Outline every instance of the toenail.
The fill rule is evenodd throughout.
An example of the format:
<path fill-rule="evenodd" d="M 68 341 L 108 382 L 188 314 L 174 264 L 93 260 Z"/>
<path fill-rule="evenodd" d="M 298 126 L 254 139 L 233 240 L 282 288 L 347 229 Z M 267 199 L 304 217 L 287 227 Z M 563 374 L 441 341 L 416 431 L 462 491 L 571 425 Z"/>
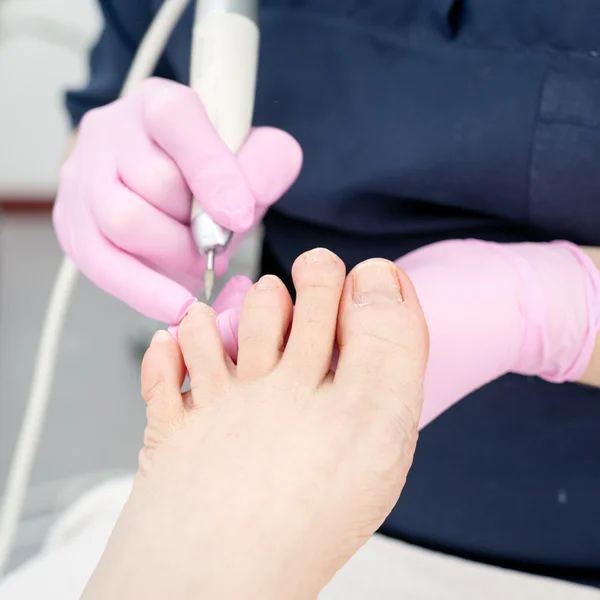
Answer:
<path fill-rule="evenodd" d="M 316 248 L 304 254 L 304 262 L 308 264 L 335 264 L 335 255 L 327 249 L 321 248 Z"/>
<path fill-rule="evenodd" d="M 166 330 L 161 329 L 156 332 L 153 337 L 151 341 L 152 344 L 163 343 L 167 343 L 172 342 L 173 338 L 170 333 Z"/>
<path fill-rule="evenodd" d="M 185 316 L 186 317 L 194 313 L 199 310 L 203 310 L 202 309 L 201 305 L 204 303 L 199 302 L 195 302 L 197 303 L 192 304 L 188 309 Z"/>
<path fill-rule="evenodd" d="M 382 259 L 374 259 L 361 264 L 354 270 L 353 277 L 353 300 L 358 306 L 363 306 L 379 302 L 402 302 L 403 300 L 400 283 L 397 270 L 394 264 Z"/>
<path fill-rule="evenodd" d="M 280 279 L 272 275 L 265 275 L 256 283 L 255 289 L 259 291 L 266 291 L 278 289 L 282 287 L 282 283 Z"/>

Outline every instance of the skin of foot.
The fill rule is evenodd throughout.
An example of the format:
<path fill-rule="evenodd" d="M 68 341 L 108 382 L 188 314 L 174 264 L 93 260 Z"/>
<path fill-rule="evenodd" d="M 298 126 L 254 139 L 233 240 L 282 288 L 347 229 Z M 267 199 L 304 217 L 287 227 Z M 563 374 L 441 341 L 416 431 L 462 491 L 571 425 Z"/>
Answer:
<path fill-rule="evenodd" d="M 423 377 L 428 353 L 428 333 L 418 300 L 409 278 L 391 262 L 376 259 L 359 265 L 346 277 L 344 263 L 329 251 L 317 249 L 300 256 L 292 269 L 297 298 L 294 311 L 288 292 L 279 279 L 266 275 L 249 291 L 242 308 L 237 366 L 229 359 L 218 334 L 215 311 L 202 304 L 194 306 L 179 328 L 179 346 L 165 331 L 157 333 L 143 361 L 142 392 L 147 404 L 147 427 L 133 491 L 83 596 L 84 600 L 165 599 L 314 599 L 334 575 L 378 528 L 397 501 L 413 459 L 422 400 Z M 340 347 L 336 374 L 329 368 L 335 342 Z M 191 390 L 180 392 L 186 371 L 190 375 Z"/>
<path fill-rule="evenodd" d="M 595 387 L 600 387 L 600 333 L 596 339 L 590 362 L 586 371 L 578 382 L 583 384 Z M 600 270 L 600 247 L 582 247 L 582 249 L 590 258 L 594 263 L 596 267 Z"/>

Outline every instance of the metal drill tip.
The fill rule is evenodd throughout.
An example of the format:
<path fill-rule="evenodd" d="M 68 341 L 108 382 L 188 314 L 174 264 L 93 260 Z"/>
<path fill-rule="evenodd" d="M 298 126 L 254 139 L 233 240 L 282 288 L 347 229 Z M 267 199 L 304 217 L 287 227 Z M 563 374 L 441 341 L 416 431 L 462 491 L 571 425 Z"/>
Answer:
<path fill-rule="evenodd" d="M 204 293 L 206 301 L 209 302 L 212 296 L 214 288 L 215 282 L 215 273 L 213 269 L 209 269 L 207 268 L 204 273 Z"/>

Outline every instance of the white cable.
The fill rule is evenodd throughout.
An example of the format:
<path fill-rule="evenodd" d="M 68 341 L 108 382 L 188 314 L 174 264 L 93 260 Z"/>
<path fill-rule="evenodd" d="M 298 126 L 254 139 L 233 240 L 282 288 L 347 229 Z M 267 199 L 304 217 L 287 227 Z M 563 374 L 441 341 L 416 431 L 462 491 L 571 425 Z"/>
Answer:
<path fill-rule="evenodd" d="M 190 0 L 165 0 L 139 46 L 135 57 L 121 91 L 121 95 L 127 94 L 130 89 L 151 75 L 155 70 L 157 64 L 174 29 Z"/>
<path fill-rule="evenodd" d="M 0 521 L 0 578 L 10 557 L 23 510 L 32 468 L 43 427 L 51 390 L 59 344 L 64 322 L 78 274 L 76 267 L 69 259 L 65 257 L 56 279 L 42 330 L 30 392 L 22 425 L 8 475 Z M 162 6 L 140 45 L 120 95 L 126 94 L 130 88 L 152 74 L 170 36 L 190 0 L 166 0 Z"/>
<path fill-rule="evenodd" d="M 68 308 L 69 301 L 77 279 L 77 269 L 70 260 L 65 259 L 62 264 L 52 293 L 43 328 L 43 333 L 38 350 L 34 375 L 30 395 L 6 485 L 3 509 L 0 524 L 0 567 L 3 568 L 9 557 L 23 509 L 35 453 L 42 429 L 57 356 L 57 349 L 65 316 Z"/>

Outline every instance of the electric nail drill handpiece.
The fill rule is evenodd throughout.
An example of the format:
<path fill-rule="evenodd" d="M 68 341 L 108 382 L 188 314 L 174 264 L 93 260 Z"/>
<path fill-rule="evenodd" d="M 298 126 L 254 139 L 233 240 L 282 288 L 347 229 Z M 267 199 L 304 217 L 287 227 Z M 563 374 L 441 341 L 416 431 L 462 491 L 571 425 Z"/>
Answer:
<path fill-rule="evenodd" d="M 259 50 L 258 0 L 198 0 L 194 25 L 191 59 L 190 86 L 199 94 L 209 118 L 221 138 L 234 154 L 239 151 L 250 130 L 253 115 Z M 215 257 L 226 250 L 232 236 L 232 232 L 216 224 L 202 209 L 198 201 L 193 198 L 191 213 L 192 234 L 200 252 L 207 257 L 207 265 L 204 276 L 204 291 L 207 301 L 211 298 L 215 283 Z"/>

